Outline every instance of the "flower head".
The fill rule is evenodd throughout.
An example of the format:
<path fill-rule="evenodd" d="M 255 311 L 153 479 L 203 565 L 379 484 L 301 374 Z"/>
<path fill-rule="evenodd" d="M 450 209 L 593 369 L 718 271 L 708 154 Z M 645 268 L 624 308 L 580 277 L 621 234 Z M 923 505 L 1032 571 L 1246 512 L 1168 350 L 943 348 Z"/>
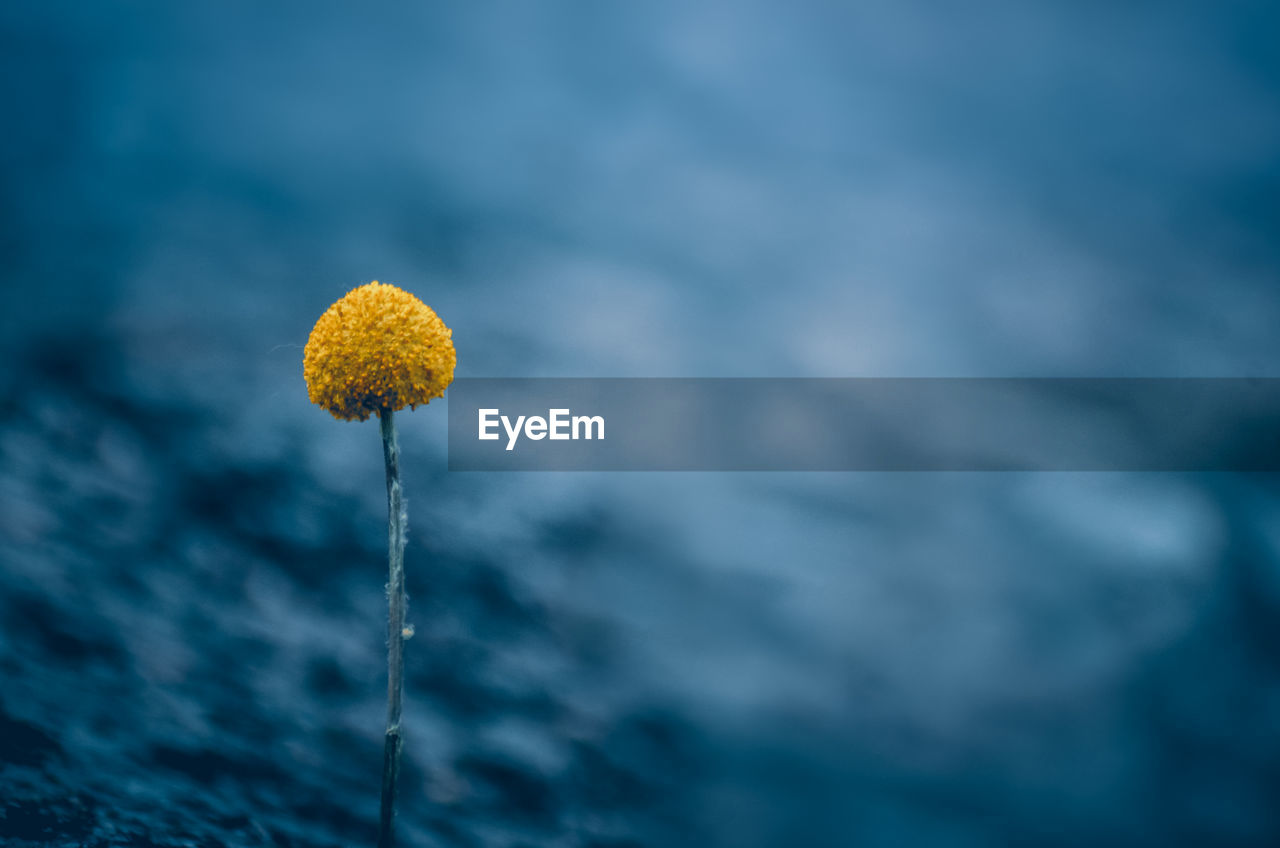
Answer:
<path fill-rule="evenodd" d="M 428 403 L 432 398 L 441 397 L 453 378 L 456 356 L 450 330 L 430 307 L 413 295 L 397 287 L 375 281 L 356 288 L 332 305 L 315 324 L 304 351 L 304 372 L 310 400 L 342 420 L 365 419 L 384 408 L 394 410 Z"/>

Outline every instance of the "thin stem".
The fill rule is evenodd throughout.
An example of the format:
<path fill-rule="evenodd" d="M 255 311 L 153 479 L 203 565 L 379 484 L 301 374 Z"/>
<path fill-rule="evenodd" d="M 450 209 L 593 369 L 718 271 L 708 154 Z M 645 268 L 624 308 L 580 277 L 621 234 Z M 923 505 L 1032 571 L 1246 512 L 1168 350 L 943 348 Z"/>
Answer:
<path fill-rule="evenodd" d="M 388 706 L 380 810 L 378 848 L 395 848 L 394 828 L 396 787 L 399 773 L 402 742 L 400 725 L 403 687 L 403 655 L 405 607 L 405 586 L 403 564 L 407 518 L 403 505 L 400 477 L 400 454 L 393 413 L 389 408 L 379 412 L 386 474 L 389 521 L 389 579 L 387 588 L 389 608 L 388 639 Z"/>

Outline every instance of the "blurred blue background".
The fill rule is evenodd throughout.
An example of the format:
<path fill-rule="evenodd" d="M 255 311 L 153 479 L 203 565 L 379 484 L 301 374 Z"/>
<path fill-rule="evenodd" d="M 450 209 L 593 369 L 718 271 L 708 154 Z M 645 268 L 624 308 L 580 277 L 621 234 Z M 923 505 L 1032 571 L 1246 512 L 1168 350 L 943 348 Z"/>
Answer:
<path fill-rule="evenodd" d="M 385 510 L 377 426 L 341 423 L 306 402 L 301 348 L 322 310 L 356 284 L 378 278 L 417 293 L 453 327 L 462 376 L 1277 376 L 1280 316 L 1280 14 L 1270 2 L 1199 3 L 825 2 L 473 3 L 19 2 L 0 7 L 0 573 L 0 836 L 7 846 L 340 846 L 373 843 L 384 708 Z M 410 518 L 407 734 L 400 828 L 407 846 L 1274 846 L 1280 837 L 1280 493 L 1271 475 L 1041 474 L 446 474 L 443 402 L 400 417 Z"/>

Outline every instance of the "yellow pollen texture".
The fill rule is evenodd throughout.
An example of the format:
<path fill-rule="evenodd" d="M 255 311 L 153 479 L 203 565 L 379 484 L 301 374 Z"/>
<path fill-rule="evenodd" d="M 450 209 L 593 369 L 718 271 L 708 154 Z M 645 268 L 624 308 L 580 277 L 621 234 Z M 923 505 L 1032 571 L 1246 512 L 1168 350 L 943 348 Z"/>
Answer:
<path fill-rule="evenodd" d="M 457 359 L 451 331 L 430 307 L 413 295 L 397 287 L 375 281 L 356 288 L 332 305 L 316 322 L 304 351 L 304 372 L 310 400 L 341 420 L 365 419 L 385 408 L 394 410 L 428 403 L 432 398 L 441 397 L 453 379 Z"/>

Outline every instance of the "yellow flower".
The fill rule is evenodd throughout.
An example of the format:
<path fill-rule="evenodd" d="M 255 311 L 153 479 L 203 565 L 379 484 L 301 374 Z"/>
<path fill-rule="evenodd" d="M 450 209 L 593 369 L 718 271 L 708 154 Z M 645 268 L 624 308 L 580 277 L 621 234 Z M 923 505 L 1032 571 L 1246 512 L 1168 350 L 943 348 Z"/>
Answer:
<path fill-rule="evenodd" d="M 315 324 L 304 351 L 304 373 L 310 400 L 342 420 L 364 419 L 384 408 L 394 410 L 428 403 L 432 398 L 441 397 L 453 378 L 457 358 L 451 331 L 430 307 L 413 295 L 397 287 L 375 281 L 356 288 L 332 305 Z"/>

